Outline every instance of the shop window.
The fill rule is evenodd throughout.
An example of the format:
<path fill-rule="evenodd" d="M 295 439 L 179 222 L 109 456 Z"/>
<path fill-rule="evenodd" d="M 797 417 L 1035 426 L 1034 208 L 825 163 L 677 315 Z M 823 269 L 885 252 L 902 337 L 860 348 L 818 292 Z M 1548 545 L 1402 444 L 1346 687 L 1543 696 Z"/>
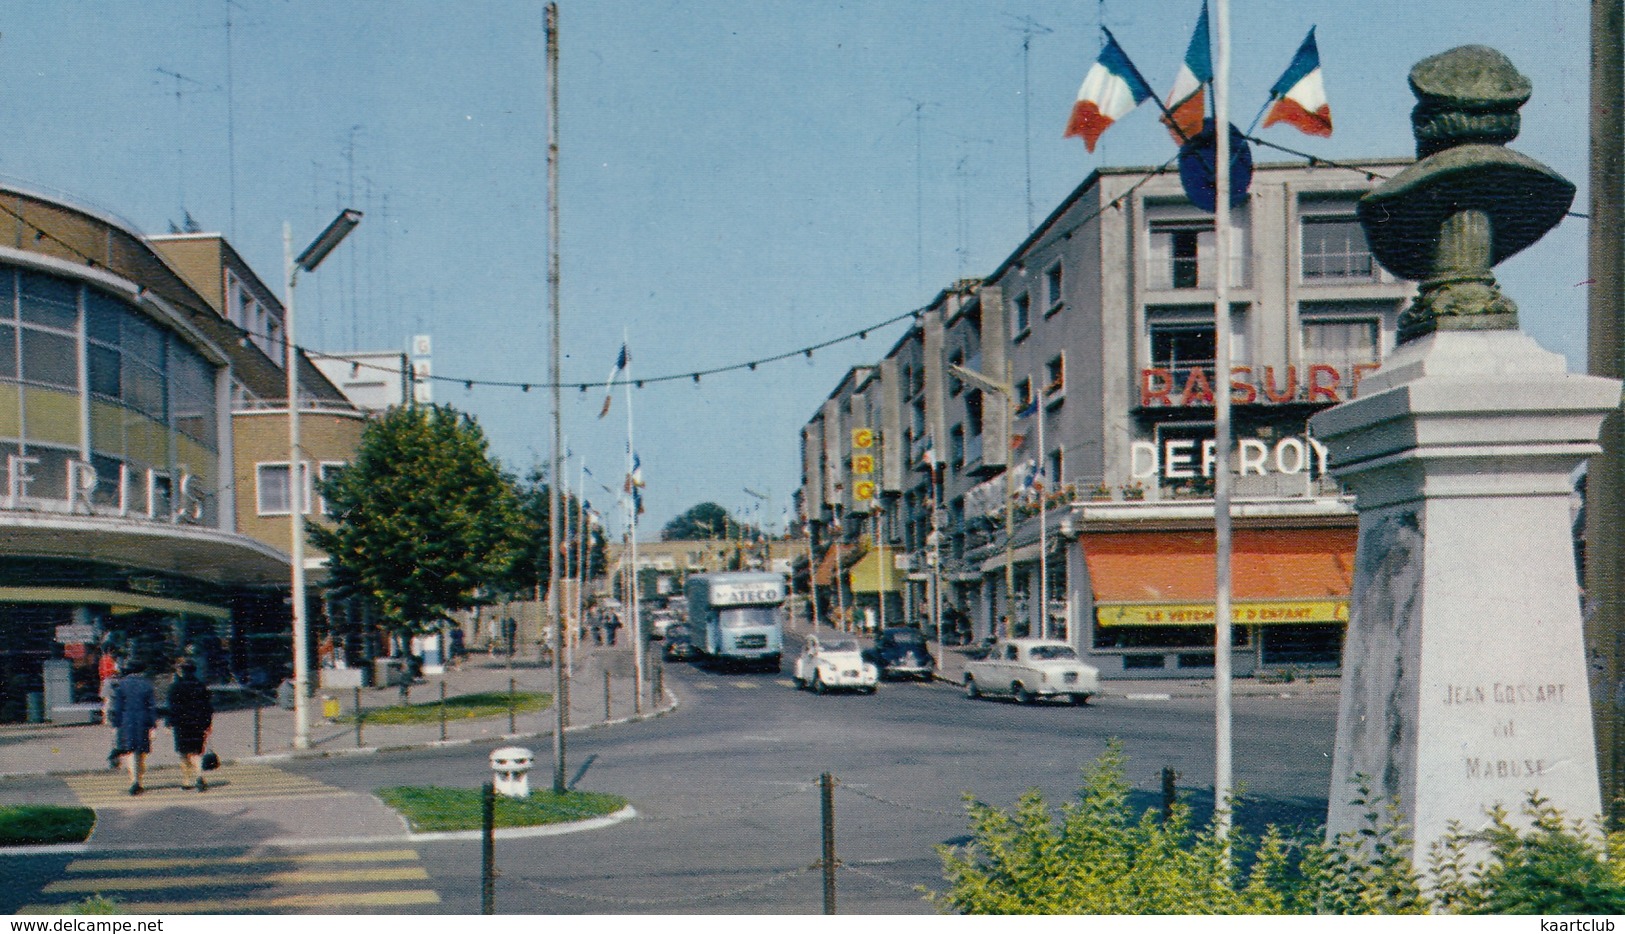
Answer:
<path fill-rule="evenodd" d="M 1216 635 L 1212 626 L 1102 626 L 1097 623 L 1094 627 L 1094 647 L 1098 649 L 1145 649 L 1196 650 L 1211 649 Z M 1243 626 L 1233 626 L 1232 631 L 1233 646 L 1243 648 L 1250 645 L 1250 628 Z"/>
<path fill-rule="evenodd" d="M 1359 220 L 1351 216 L 1305 216 L 1302 221 L 1302 252 L 1301 259 L 1302 279 L 1307 282 L 1321 281 L 1374 280 L 1378 271 Z"/>
<path fill-rule="evenodd" d="M 1299 665 L 1316 664 L 1331 665 L 1340 664 L 1345 626 L 1323 624 L 1319 625 L 1272 625 L 1261 627 L 1261 662 L 1266 665 Z"/>
<path fill-rule="evenodd" d="M 78 365 L 75 339 L 70 336 L 25 327 L 22 331 L 21 355 L 23 363 L 22 377 L 29 382 L 71 389 L 78 388 Z"/>
<path fill-rule="evenodd" d="M 1131 654 L 1123 656 L 1123 666 L 1125 670 L 1148 670 L 1165 668 L 1165 657 L 1161 654 Z"/>
<path fill-rule="evenodd" d="M 1053 315 L 1061 310 L 1063 303 L 1062 295 L 1063 291 L 1063 267 L 1061 262 L 1057 262 L 1045 270 L 1044 277 L 1044 285 L 1046 312 L 1046 316 Z"/>
<path fill-rule="evenodd" d="M 1024 292 L 1014 298 L 1011 325 L 1012 340 L 1020 340 L 1030 332 L 1031 321 L 1030 317 L 1031 309 L 1030 296 Z"/>

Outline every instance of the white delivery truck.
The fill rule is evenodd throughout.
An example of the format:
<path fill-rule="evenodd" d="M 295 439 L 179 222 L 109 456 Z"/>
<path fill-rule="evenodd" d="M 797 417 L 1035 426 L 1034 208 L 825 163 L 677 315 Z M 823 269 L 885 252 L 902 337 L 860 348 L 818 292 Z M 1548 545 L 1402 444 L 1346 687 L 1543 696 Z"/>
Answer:
<path fill-rule="evenodd" d="M 782 651 L 783 605 L 788 595 L 788 586 L 783 575 L 768 572 L 747 571 L 704 574 L 689 577 L 686 587 L 687 609 L 695 645 L 704 661 L 719 665 L 749 666 L 774 671 L 779 670 Z"/>

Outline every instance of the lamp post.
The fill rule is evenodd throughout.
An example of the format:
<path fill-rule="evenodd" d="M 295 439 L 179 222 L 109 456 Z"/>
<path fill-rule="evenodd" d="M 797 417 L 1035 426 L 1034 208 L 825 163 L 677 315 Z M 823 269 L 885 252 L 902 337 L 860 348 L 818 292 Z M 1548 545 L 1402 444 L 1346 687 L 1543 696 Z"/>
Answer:
<path fill-rule="evenodd" d="M 300 451 L 298 387 L 298 349 L 296 333 L 295 290 L 299 271 L 313 272 L 320 264 L 361 221 L 363 212 L 346 208 L 297 257 L 293 256 L 291 226 L 285 221 L 283 231 L 286 279 L 284 316 L 287 386 L 289 449 L 288 487 L 289 491 L 292 624 L 294 679 L 295 749 L 309 748 L 307 697 L 309 677 L 306 647 L 308 636 L 304 558 L 304 531 L 303 511 L 306 506 Z"/>

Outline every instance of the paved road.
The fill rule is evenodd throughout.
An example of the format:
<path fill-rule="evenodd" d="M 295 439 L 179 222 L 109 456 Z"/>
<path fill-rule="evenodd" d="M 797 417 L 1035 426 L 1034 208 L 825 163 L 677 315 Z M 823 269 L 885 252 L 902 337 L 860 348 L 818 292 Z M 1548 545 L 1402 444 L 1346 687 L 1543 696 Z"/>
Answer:
<path fill-rule="evenodd" d="M 1163 766 L 1179 771 L 1182 790 L 1211 785 L 1212 711 L 1204 700 L 1105 697 L 1084 708 L 968 700 L 947 684 L 886 684 L 877 695 L 815 695 L 794 690 L 782 675 L 716 673 L 673 665 L 667 680 L 684 705 L 670 717 L 570 737 L 569 770 L 581 788 L 624 794 L 639 810 L 640 818 L 614 827 L 566 836 L 499 841 L 497 907 L 503 913 L 819 913 L 821 906 L 818 775 L 834 773 L 841 912 L 920 913 L 932 911 L 917 889 L 943 886 L 935 846 L 965 839 L 964 794 L 1005 805 L 1032 786 L 1059 802 L 1077 790 L 1080 768 L 1098 756 L 1111 736 L 1123 739 L 1141 804 L 1154 806 Z M 77 892 L 102 891 L 128 901 L 204 902 L 217 911 L 478 912 L 479 845 L 465 841 L 291 847 L 270 845 L 252 828 L 243 828 L 242 846 L 202 854 L 164 853 L 182 864 L 85 864 L 88 855 L 4 859 L 6 907 L 70 901 Z M 1292 697 L 1241 697 L 1235 702 L 1236 773 L 1248 796 L 1242 821 L 1318 822 L 1324 812 L 1336 710 L 1335 694 Z M 280 763 L 263 780 L 367 792 L 391 784 L 477 785 L 486 779 L 485 745 Z M 290 807 L 320 806 L 317 797 L 287 802 Z M 95 853 L 97 859 L 161 854 Z"/>

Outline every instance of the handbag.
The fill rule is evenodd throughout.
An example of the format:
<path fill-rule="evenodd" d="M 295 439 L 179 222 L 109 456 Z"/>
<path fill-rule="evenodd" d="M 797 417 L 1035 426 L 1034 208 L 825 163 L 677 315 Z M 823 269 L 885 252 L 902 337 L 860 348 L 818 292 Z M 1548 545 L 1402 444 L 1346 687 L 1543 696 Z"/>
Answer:
<path fill-rule="evenodd" d="M 221 761 L 217 753 L 209 749 L 203 755 L 200 763 L 202 771 L 212 771 L 216 770 L 220 767 Z"/>

